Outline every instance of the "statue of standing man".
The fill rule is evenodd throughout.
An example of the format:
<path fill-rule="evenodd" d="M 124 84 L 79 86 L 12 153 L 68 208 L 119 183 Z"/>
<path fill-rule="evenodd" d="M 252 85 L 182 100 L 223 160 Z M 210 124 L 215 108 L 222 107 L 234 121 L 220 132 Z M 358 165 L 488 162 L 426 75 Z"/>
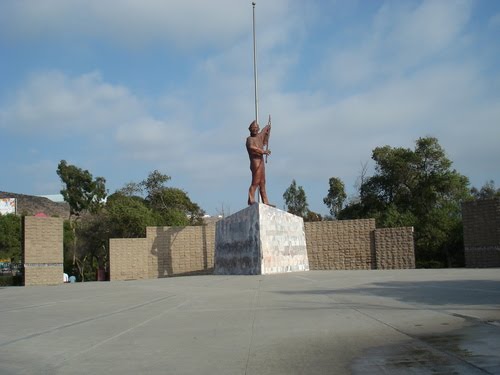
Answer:
<path fill-rule="evenodd" d="M 263 204 L 269 205 L 269 203 L 266 191 L 265 168 L 264 155 L 270 155 L 272 151 L 264 149 L 268 144 L 271 128 L 270 121 L 259 133 L 259 126 L 255 120 L 249 126 L 250 135 L 246 141 L 246 146 L 250 161 L 250 169 L 252 173 L 252 180 L 248 196 L 248 205 L 256 204 L 255 197 L 255 193 L 258 187 Z"/>

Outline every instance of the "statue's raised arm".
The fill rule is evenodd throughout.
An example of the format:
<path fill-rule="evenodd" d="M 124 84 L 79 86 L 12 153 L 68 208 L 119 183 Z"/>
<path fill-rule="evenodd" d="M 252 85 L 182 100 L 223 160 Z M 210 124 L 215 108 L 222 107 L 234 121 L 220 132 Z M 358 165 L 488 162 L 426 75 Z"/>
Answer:
<path fill-rule="evenodd" d="M 269 142 L 271 131 L 271 115 L 269 115 L 268 123 L 266 127 L 262 130 L 265 131 L 264 144 L 266 150 L 270 149 L 269 148 Z M 265 155 L 265 163 L 267 163 L 267 161 L 268 155 Z"/>

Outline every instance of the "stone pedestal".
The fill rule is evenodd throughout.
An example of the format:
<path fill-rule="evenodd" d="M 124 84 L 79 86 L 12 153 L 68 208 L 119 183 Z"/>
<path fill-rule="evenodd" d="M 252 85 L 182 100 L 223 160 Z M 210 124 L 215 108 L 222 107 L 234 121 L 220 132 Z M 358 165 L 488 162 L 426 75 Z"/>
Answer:
<path fill-rule="evenodd" d="M 254 275 L 280 273 L 300 271 L 308 271 L 309 267 L 304 230 L 303 218 L 263 204 L 254 204 L 216 223 L 215 254 L 215 274 L 227 274 Z"/>

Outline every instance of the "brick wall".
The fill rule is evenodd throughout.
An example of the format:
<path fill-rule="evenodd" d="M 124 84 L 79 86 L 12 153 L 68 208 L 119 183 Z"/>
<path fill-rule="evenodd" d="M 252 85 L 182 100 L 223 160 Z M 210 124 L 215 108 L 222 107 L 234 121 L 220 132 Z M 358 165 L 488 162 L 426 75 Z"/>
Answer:
<path fill-rule="evenodd" d="M 375 237 L 375 247 L 376 269 L 411 269 L 415 268 L 415 261 L 413 227 L 403 227 L 401 228 L 385 228 L 375 229 L 374 235 Z"/>
<path fill-rule="evenodd" d="M 462 211 L 464 235 L 464 247 L 466 267 L 475 267 L 479 268 L 490 267 L 500 267 L 500 199 L 490 199 L 467 202 L 462 204 Z"/>
<path fill-rule="evenodd" d="M 310 270 L 346 270 L 387 268 L 415 268 L 413 237 L 413 232 L 411 228 L 375 229 L 375 219 L 363 219 L 304 223 Z M 215 222 L 204 226 L 184 227 L 147 227 L 145 239 L 110 239 L 110 280 L 137 279 L 199 274 L 212 274 L 214 265 Z M 380 249 L 375 248 L 377 237 Z"/>
<path fill-rule="evenodd" d="M 135 238 L 131 239 L 110 239 L 110 280 L 120 280 L 141 279 L 148 278 L 148 242 L 147 238 Z"/>
<path fill-rule="evenodd" d="M 63 219 L 59 218 L 37 217 L 25 216 L 23 223 L 23 252 L 24 274 L 24 286 L 39 285 L 46 285 L 59 284 L 63 283 Z"/>
<path fill-rule="evenodd" d="M 173 276 L 201 274 L 212 274 L 214 265 L 215 222 L 202 226 L 176 227 L 148 227 L 146 231 L 146 238 L 136 239 L 110 239 L 110 280 L 119 280 L 168 277 Z"/>
<path fill-rule="evenodd" d="M 375 219 L 364 219 L 362 220 L 346 220 L 315 222 L 308 222 L 304 223 L 306 240 L 309 262 L 309 266 L 311 270 L 344 270 L 371 269 L 375 268 L 375 261 L 373 232 L 375 229 Z"/>
<path fill-rule="evenodd" d="M 150 278 L 173 276 L 199 274 L 212 274 L 214 265 L 215 222 L 201 226 L 175 227 L 147 227 L 147 237 L 149 241 L 150 251 L 148 255 L 149 273 Z"/>

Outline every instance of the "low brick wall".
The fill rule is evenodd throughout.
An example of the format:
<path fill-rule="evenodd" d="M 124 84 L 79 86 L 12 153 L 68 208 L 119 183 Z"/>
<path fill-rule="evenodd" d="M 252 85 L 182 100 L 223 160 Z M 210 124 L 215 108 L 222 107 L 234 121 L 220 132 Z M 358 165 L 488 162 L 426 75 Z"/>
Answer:
<path fill-rule="evenodd" d="M 305 223 L 305 232 L 309 262 L 310 270 L 344 270 L 371 269 L 375 268 L 375 259 L 373 237 L 373 232 L 375 229 L 375 219 L 364 219 L 362 220 L 345 220 L 314 222 L 309 222 Z"/>
<path fill-rule="evenodd" d="M 213 273 L 214 261 L 215 222 L 202 226 L 174 227 L 147 227 L 146 232 L 146 238 L 132 239 L 110 239 L 110 280 L 148 279 L 175 276 Z"/>
<path fill-rule="evenodd" d="M 467 268 L 489 268 L 500 267 L 500 246 L 487 246 L 483 247 L 477 246 L 467 246 L 464 250 L 465 260 Z"/>
<path fill-rule="evenodd" d="M 148 278 L 148 256 L 149 242 L 147 238 L 134 238 L 132 239 L 110 239 L 110 280 L 120 280 L 143 279 Z"/>
<path fill-rule="evenodd" d="M 375 219 L 364 219 L 305 223 L 305 232 L 310 270 L 397 269 L 415 267 L 412 228 L 375 229 Z M 173 276 L 202 274 L 212 274 L 214 267 L 215 222 L 203 226 L 181 227 L 147 227 L 146 238 L 110 239 L 110 280 L 146 279 Z M 24 285 L 47 285 L 63 283 L 63 219 L 57 218 L 25 217 L 23 243 Z M 477 264 L 500 264 L 500 247 L 479 247 L 475 246 L 473 254 L 480 254 Z M 468 266 L 473 263 L 474 258 L 470 253 Z"/>
<path fill-rule="evenodd" d="M 412 228 L 375 229 L 375 219 L 363 219 L 304 223 L 310 270 L 338 270 L 415 268 L 415 264 Z M 215 222 L 204 226 L 182 227 L 147 227 L 145 239 L 110 239 L 110 280 L 138 279 L 200 274 L 212 274 L 214 269 Z"/>
<path fill-rule="evenodd" d="M 25 216 L 23 224 L 23 252 L 24 274 L 24 286 L 63 284 L 63 219 L 59 218 L 39 217 Z"/>
<path fill-rule="evenodd" d="M 175 227 L 147 227 L 147 238 L 149 242 L 149 255 L 148 253 L 149 278 L 199 274 L 213 274 L 214 263 L 215 222 L 201 226 Z"/>
<path fill-rule="evenodd" d="M 462 203 L 462 212 L 464 235 L 464 250 L 466 267 L 473 268 L 500 267 L 500 199 L 496 199 L 480 200 Z"/>
<path fill-rule="evenodd" d="M 63 264 L 49 264 L 45 263 L 43 264 L 25 264 L 24 273 L 24 279 L 23 286 L 48 285 L 57 285 L 63 283 Z"/>
<path fill-rule="evenodd" d="M 375 247 L 376 269 L 411 269 L 415 268 L 414 235 L 413 227 L 402 227 L 400 228 L 385 228 L 375 229 Z"/>

